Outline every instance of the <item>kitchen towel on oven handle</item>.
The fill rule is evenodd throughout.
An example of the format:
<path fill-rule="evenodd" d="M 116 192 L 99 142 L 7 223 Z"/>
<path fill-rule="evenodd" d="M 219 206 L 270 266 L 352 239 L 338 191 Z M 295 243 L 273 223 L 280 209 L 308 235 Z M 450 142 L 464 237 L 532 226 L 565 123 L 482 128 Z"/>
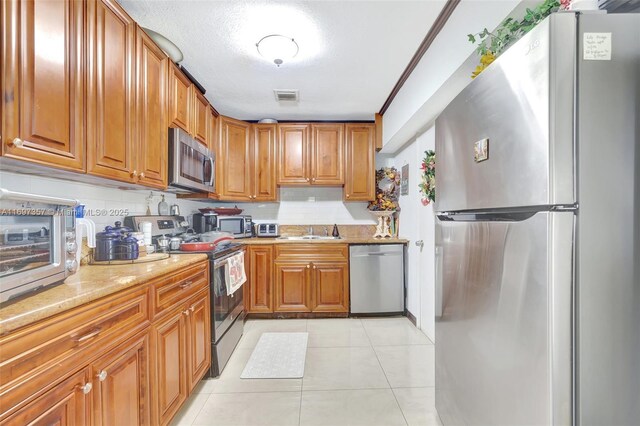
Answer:
<path fill-rule="evenodd" d="M 247 281 L 244 264 L 244 251 L 241 252 L 229 258 L 228 261 L 229 267 L 227 268 L 228 278 L 227 282 L 229 283 L 227 291 L 227 295 L 232 295 L 236 291 Z"/>

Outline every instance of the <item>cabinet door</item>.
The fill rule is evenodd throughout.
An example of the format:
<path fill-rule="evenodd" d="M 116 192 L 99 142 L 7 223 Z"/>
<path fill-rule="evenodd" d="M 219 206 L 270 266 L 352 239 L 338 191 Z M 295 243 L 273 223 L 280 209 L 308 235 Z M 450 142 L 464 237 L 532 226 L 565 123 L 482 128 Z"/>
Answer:
<path fill-rule="evenodd" d="M 3 88 L 2 99 L 2 155 L 75 171 L 85 171 L 84 132 L 84 103 L 83 46 L 84 2 L 59 0 L 41 0 L 31 1 L 3 0 L 2 5 L 2 32 L 3 44 L 1 62 Z"/>
<path fill-rule="evenodd" d="M 208 131 L 207 127 L 208 123 L 207 119 L 208 107 L 208 101 L 193 84 L 191 88 L 193 100 L 192 127 L 192 133 L 193 137 L 207 147 L 208 145 Z"/>
<path fill-rule="evenodd" d="M 242 121 L 221 116 L 219 117 L 220 127 L 219 154 L 216 170 L 220 172 L 216 189 L 222 199 L 235 200 L 239 201 L 244 200 L 250 200 L 251 190 L 251 176 L 250 172 L 251 168 L 251 145 L 250 124 Z"/>
<path fill-rule="evenodd" d="M 277 129 L 275 124 L 255 124 L 253 127 L 254 135 L 252 168 L 253 172 L 252 186 L 253 190 L 252 199 L 259 201 L 277 201 L 276 170 L 276 133 Z"/>
<path fill-rule="evenodd" d="M 94 423 L 98 425 L 150 425 L 149 398 L 149 339 L 147 331 L 143 335 L 134 338 L 120 345 L 114 350 L 99 360 L 93 363 L 92 372 L 94 379 Z"/>
<path fill-rule="evenodd" d="M 211 361 L 211 330 L 210 303 L 209 290 L 203 292 L 194 300 L 189 308 L 188 321 L 188 349 L 189 363 L 188 367 L 189 375 L 189 384 L 188 389 L 190 394 L 210 367 Z"/>
<path fill-rule="evenodd" d="M 88 63 L 87 70 L 87 115 L 86 119 L 87 137 L 87 173 L 123 181 L 137 181 L 131 173 L 134 169 L 132 152 L 135 146 L 135 95 L 134 91 L 135 39 L 135 23 L 114 0 L 92 0 L 87 2 Z"/>
<path fill-rule="evenodd" d="M 318 185 L 344 185 L 344 124 L 311 124 L 312 138 L 311 167 L 311 183 Z"/>
<path fill-rule="evenodd" d="M 187 339 L 184 309 L 181 305 L 153 328 L 154 363 L 152 371 L 152 397 L 153 403 L 152 424 L 165 424 L 170 420 L 186 399 L 188 394 L 187 386 L 188 382 L 186 343 Z"/>
<path fill-rule="evenodd" d="M 369 201 L 375 199 L 375 142 L 374 137 L 375 129 L 374 125 L 364 124 L 346 124 L 345 128 L 346 132 L 346 152 L 345 183 L 344 192 L 346 201 Z"/>
<path fill-rule="evenodd" d="M 250 245 L 247 250 L 248 258 L 247 266 L 248 268 L 248 281 L 244 287 L 245 291 L 245 306 L 249 313 L 269 313 L 273 312 L 273 295 L 272 291 L 273 273 L 273 246 L 269 245 L 263 246 L 254 246 Z"/>
<path fill-rule="evenodd" d="M 308 262 L 292 262 L 288 263 L 280 262 L 275 262 L 275 276 L 274 285 L 275 291 L 274 312 L 311 312 L 310 306 L 309 279 L 311 264 Z"/>
<path fill-rule="evenodd" d="M 312 299 L 311 305 L 313 312 L 349 312 L 349 288 L 348 265 L 346 262 L 336 263 L 329 263 L 313 262 L 312 267 L 312 277 L 311 281 Z"/>
<path fill-rule="evenodd" d="M 172 127 L 179 127 L 187 132 L 191 131 L 190 125 L 191 121 L 193 104 L 191 98 L 191 82 L 178 67 L 169 60 L 170 65 L 169 76 L 169 90 L 168 94 L 169 108 L 169 122 Z"/>
<path fill-rule="evenodd" d="M 137 166 L 139 183 L 148 186 L 164 189 L 167 185 L 168 149 L 168 127 L 166 117 L 166 78 L 168 70 L 167 57 L 161 49 L 138 27 L 137 32 L 137 53 L 138 57 L 137 66 L 137 84 L 138 134 Z"/>
<path fill-rule="evenodd" d="M 309 126 L 304 124 L 279 124 L 278 127 L 278 184 L 305 184 L 310 183 L 308 158 L 309 140 Z"/>
<path fill-rule="evenodd" d="M 89 371 L 85 368 L 61 382 L 38 398 L 0 422 L 4 425 L 33 425 L 82 426 L 90 423 L 90 400 L 91 388 Z"/>

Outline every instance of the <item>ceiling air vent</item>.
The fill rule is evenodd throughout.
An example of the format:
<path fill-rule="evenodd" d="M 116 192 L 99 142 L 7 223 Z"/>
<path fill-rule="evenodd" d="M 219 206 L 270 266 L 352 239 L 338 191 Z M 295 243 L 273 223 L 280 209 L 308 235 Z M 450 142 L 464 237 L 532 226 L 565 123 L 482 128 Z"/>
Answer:
<path fill-rule="evenodd" d="M 274 89 L 274 93 L 277 101 L 280 102 L 297 102 L 299 99 L 299 90 L 281 89 Z"/>

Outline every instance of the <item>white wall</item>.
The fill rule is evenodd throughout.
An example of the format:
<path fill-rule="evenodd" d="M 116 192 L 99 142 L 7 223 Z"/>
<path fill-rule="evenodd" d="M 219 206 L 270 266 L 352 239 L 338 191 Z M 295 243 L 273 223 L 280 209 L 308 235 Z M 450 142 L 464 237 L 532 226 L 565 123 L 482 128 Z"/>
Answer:
<path fill-rule="evenodd" d="M 129 215 L 142 215 L 146 213 L 146 199 L 152 191 L 154 195 L 151 205 L 151 214 L 157 214 L 157 205 L 163 193 L 168 204 L 178 204 L 182 215 L 187 217 L 202 207 L 227 204 L 176 199 L 175 194 L 148 190 L 127 190 L 112 188 L 66 180 L 0 171 L 0 187 L 10 190 L 78 199 L 91 211 L 105 210 L 109 213 L 119 210 L 127 210 Z M 283 224 L 372 224 L 376 222 L 366 209 L 367 203 L 357 202 L 343 203 L 342 198 L 342 188 L 281 188 L 281 203 L 238 203 L 238 207 L 245 209 L 244 213 L 253 215 L 257 222 L 275 222 Z M 87 215 L 101 227 L 123 219 L 123 214 Z M 51 175 L 56 174 L 52 168 Z"/>
<path fill-rule="evenodd" d="M 475 47 L 467 40 L 467 34 L 476 33 L 485 28 L 493 29 L 516 8 L 522 10 L 530 0 L 525 1 L 515 0 L 463 0 L 456 8 L 447 22 L 419 63 L 405 83 L 383 116 L 383 151 L 392 154 L 400 147 L 423 132 L 440 111 L 467 84 L 471 81 L 470 75 L 480 59 L 474 54 Z"/>

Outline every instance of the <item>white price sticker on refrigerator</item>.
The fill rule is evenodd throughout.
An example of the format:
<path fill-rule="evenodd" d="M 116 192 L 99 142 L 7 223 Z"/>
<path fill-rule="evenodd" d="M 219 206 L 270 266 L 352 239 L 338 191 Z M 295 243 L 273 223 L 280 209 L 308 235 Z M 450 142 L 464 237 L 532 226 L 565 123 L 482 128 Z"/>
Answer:
<path fill-rule="evenodd" d="M 583 35 L 583 60 L 611 60 L 612 47 L 611 42 L 612 33 L 601 33 L 585 32 Z"/>

